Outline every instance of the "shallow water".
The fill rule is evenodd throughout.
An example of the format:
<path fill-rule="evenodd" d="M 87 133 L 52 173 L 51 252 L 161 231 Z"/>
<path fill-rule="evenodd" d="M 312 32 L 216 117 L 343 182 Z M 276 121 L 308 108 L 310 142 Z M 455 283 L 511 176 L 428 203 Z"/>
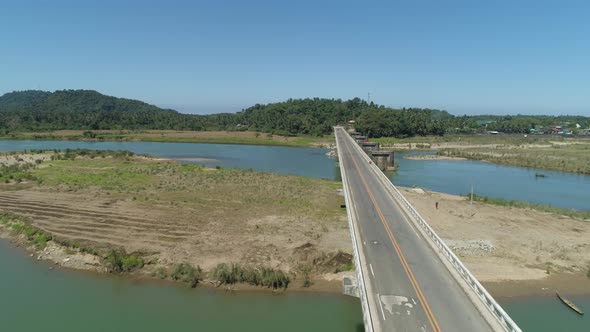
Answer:
<path fill-rule="evenodd" d="M 49 264 L 35 261 L 20 249 L 14 248 L 6 241 L 0 239 L 0 330 L 13 332 L 22 331 L 158 331 L 358 331 L 362 323 L 362 314 L 358 300 L 344 295 L 297 293 L 288 292 L 274 295 L 270 292 L 226 292 L 219 290 L 201 288 L 191 289 L 172 283 L 131 280 L 114 276 L 108 276 L 65 270 L 49 270 Z"/>
<path fill-rule="evenodd" d="M 336 174 L 335 161 L 326 156 L 328 149 L 246 145 L 218 144 L 172 143 L 146 142 L 96 142 L 62 141 L 0 140 L 0 151 L 16 151 L 36 149 L 75 149 L 80 148 L 98 150 L 126 150 L 141 154 L 148 154 L 168 158 L 193 159 L 202 159 L 193 161 L 187 160 L 181 160 L 181 162 L 200 164 L 210 167 L 220 166 L 226 168 L 232 168 L 253 169 L 259 171 L 267 171 L 293 175 L 297 175 L 320 178 L 334 179 Z"/>
<path fill-rule="evenodd" d="M 460 195 L 464 195 L 470 192 L 472 184 L 476 195 L 513 200 L 526 201 L 563 208 L 582 210 L 590 210 L 590 176 L 566 172 L 559 172 L 528 168 L 508 166 L 478 161 L 426 160 L 415 160 L 403 159 L 405 155 L 430 154 L 432 152 L 400 152 L 395 154 L 395 160 L 399 165 L 399 169 L 390 176 L 394 184 L 409 187 L 416 185 L 430 190 Z M 539 178 L 534 175 L 539 172 L 547 176 L 543 178 Z"/>
<path fill-rule="evenodd" d="M 557 297 L 551 296 L 539 296 L 508 299 L 499 299 L 503 307 L 524 331 L 557 331 L 580 332 L 586 332 L 590 331 L 590 320 L 588 316 L 590 309 L 590 295 L 583 296 L 567 295 L 566 297 L 572 301 L 587 314 L 582 317 L 564 305 Z"/>

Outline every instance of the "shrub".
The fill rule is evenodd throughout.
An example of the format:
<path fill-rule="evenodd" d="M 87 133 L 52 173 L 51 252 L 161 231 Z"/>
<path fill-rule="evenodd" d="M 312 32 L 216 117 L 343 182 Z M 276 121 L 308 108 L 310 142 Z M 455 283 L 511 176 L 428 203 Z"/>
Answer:
<path fill-rule="evenodd" d="M 297 269 L 301 272 L 302 278 L 302 287 L 306 287 L 304 288 L 310 287 L 313 283 L 311 279 L 312 272 L 313 268 L 313 266 L 309 264 L 304 264 L 306 265 L 300 265 Z"/>
<path fill-rule="evenodd" d="M 168 275 L 167 271 L 164 267 L 160 267 L 155 271 L 154 275 L 158 277 L 160 279 L 166 279 Z"/>
<path fill-rule="evenodd" d="M 177 265 L 176 265 L 171 275 L 173 280 L 181 281 L 187 283 L 189 287 L 194 288 L 200 282 L 201 278 L 202 271 L 200 267 L 195 268 L 191 264 L 187 263 L 182 263 Z"/>
<path fill-rule="evenodd" d="M 275 289 L 280 289 L 278 288 L 287 289 L 290 279 L 288 275 L 282 271 L 266 267 L 262 267 L 264 268 L 260 268 L 261 278 L 261 284 L 264 286 Z"/>
<path fill-rule="evenodd" d="M 248 283 L 257 286 L 263 286 L 275 289 L 283 288 L 283 289 L 287 288 L 290 280 L 287 274 L 280 270 L 267 267 L 243 267 L 235 263 L 230 264 L 220 263 L 210 273 L 211 278 L 217 281 L 219 285 L 224 284 L 231 285 L 237 283 Z"/>
<path fill-rule="evenodd" d="M 48 240 L 49 242 L 52 238 L 51 235 L 50 235 L 46 233 L 42 232 L 40 233 L 39 233 L 34 237 L 33 242 L 38 249 L 42 249 L 46 247 Z"/>
<path fill-rule="evenodd" d="M 243 275 L 243 271 L 239 264 L 233 263 L 229 265 L 225 263 L 219 263 L 211 272 L 211 277 L 216 280 L 220 284 L 234 284 L 240 282 L 245 281 Z"/>
<path fill-rule="evenodd" d="M 105 259 L 110 272 L 120 273 L 121 272 L 130 272 L 136 269 L 144 267 L 144 262 L 142 258 L 139 258 L 134 255 L 128 255 L 122 250 L 111 250 L 107 255 Z"/>

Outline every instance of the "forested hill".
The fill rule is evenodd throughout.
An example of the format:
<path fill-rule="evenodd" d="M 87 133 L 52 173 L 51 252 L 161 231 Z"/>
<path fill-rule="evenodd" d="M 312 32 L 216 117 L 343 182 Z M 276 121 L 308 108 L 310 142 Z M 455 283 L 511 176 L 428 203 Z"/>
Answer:
<path fill-rule="evenodd" d="M 95 91 L 83 90 L 65 90 L 56 92 L 26 91 L 8 93 L 0 97 L 0 128 L 3 132 L 24 131 L 43 131 L 65 129 L 89 130 L 116 129 L 233 130 L 251 130 L 286 135 L 306 134 L 311 135 L 323 135 L 331 133 L 333 126 L 357 118 L 361 130 L 372 130 L 374 136 L 389 135 L 405 136 L 429 134 L 443 134 L 442 120 L 453 117 L 446 112 L 426 109 L 410 109 L 396 110 L 366 102 L 358 98 L 345 101 L 338 99 L 292 99 L 282 102 L 263 105 L 258 104 L 240 112 L 229 114 L 195 115 L 179 113 L 173 110 L 167 110 L 139 101 L 106 96 Z"/>
<path fill-rule="evenodd" d="M 325 135 L 332 132 L 332 126 L 354 119 L 356 129 L 373 137 L 389 136 L 404 137 L 419 135 L 442 135 L 446 133 L 474 133 L 486 130 L 494 130 L 510 133 L 527 133 L 536 128 L 557 125 L 572 129 L 574 133 L 590 126 L 590 117 L 572 116 L 454 116 L 442 110 L 413 108 L 394 109 L 370 103 L 357 98 L 345 101 L 338 99 L 290 99 L 286 101 L 262 105 L 258 104 L 236 113 L 201 115 L 182 114 L 173 110 L 163 109 L 140 101 L 107 96 L 91 90 L 63 90 L 54 92 L 34 91 L 25 91 L 8 93 L 0 97 L 0 134 L 19 131 L 44 131 L 66 129 L 88 130 L 121 129 L 133 130 L 144 129 L 256 131 L 284 135 Z"/>
<path fill-rule="evenodd" d="M 0 125 L 4 130 L 17 131 L 71 129 L 169 129 L 175 128 L 184 129 L 202 129 L 198 127 L 185 126 L 185 116 L 173 110 L 165 110 L 140 101 L 106 96 L 95 91 L 85 90 L 64 90 L 55 92 L 33 91 L 25 91 L 8 93 L 0 97 Z"/>
<path fill-rule="evenodd" d="M 330 133 L 334 125 L 345 123 L 353 118 L 358 120 L 356 128 L 364 132 L 372 131 L 373 136 L 408 136 L 426 134 L 443 134 L 439 130 L 442 126 L 441 120 L 453 117 L 445 111 L 426 109 L 404 109 L 400 110 L 388 108 L 364 101 L 358 98 L 345 101 L 338 99 L 315 99 L 290 99 L 284 102 L 253 106 L 240 113 L 242 123 L 268 132 L 277 131 L 284 133 L 300 133 L 314 135 L 319 135 Z"/>

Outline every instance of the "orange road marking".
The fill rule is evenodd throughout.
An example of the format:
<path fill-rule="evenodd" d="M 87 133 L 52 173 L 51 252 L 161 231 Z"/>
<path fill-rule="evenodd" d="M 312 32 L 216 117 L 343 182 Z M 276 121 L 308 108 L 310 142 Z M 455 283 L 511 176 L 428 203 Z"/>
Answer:
<path fill-rule="evenodd" d="M 435 317 L 425 297 L 422 292 L 416 279 L 403 254 L 388 224 L 387 223 L 382 211 L 377 203 L 375 198 L 368 186 L 366 180 L 357 163 L 352 156 L 351 150 L 347 147 L 346 147 L 357 170 L 360 176 L 364 186 L 372 202 L 394 248 L 406 273 L 411 284 L 415 291 L 426 314 L 428 320 L 434 332 L 440 332 L 441 330 Z"/>

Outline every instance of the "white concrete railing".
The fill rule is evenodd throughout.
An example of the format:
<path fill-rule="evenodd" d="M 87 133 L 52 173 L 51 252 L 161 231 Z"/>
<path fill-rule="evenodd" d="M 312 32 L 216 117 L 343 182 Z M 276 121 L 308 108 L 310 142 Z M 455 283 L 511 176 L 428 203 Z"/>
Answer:
<path fill-rule="evenodd" d="M 356 228 L 353 224 L 353 219 L 351 210 L 353 206 L 350 196 L 345 168 L 340 164 L 340 169 L 342 178 L 344 195 L 348 222 L 352 240 L 353 248 L 355 269 L 357 276 L 359 291 L 359 295 L 362 307 L 365 332 L 374 332 L 368 301 L 368 295 L 365 286 L 365 281 L 361 264 L 359 250 L 357 244 Z M 341 150 L 338 146 L 338 141 L 336 138 L 337 149 L 339 161 L 340 163 L 342 161 Z"/>
<path fill-rule="evenodd" d="M 426 221 L 407 200 L 391 181 L 378 167 L 371 163 L 371 166 L 378 175 L 381 181 L 390 192 L 394 193 L 394 197 L 398 198 L 410 212 L 413 218 L 426 233 L 438 248 L 468 285 L 505 330 L 511 332 L 523 332 L 518 326 L 464 265 L 460 260 L 435 232 Z M 372 160 L 355 141 L 353 145 L 367 161 Z M 350 140 L 353 139 L 346 133 Z"/>

